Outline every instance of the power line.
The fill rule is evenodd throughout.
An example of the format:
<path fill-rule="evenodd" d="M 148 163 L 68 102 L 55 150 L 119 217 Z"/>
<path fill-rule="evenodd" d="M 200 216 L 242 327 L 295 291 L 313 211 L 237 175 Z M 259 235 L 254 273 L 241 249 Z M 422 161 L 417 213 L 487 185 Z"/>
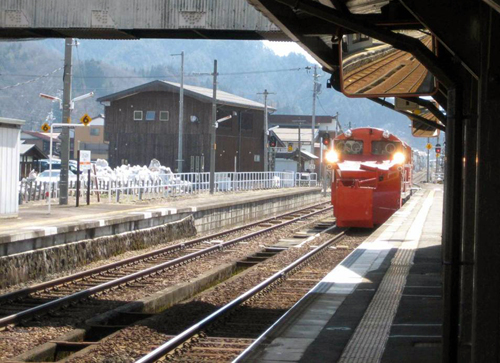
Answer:
<path fill-rule="evenodd" d="M 317 95 L 317 99 L 320 105 L 320 106 L 324 113 L 328 115 L 329 114 L 325 109 L 322 104 L 321 100 Z M 337 116 L 336 119 L 336 120 L 339 126 L 340 130 L 342 130 L 342 126 Z M 331 116 L 334 117 L 336 116 Z"/>
<path fill-rule="evenodd" d="M 179 75 L 171 74 L 169 75 L 162 75 L 140 76 L 73 76 L 73 78 L 100 79 L 135 79 L 166 78 L 174 78 L 179 77 Z M 307 67 L 299 67 L 301 68 L 281 69 L 270 70 L 256 71 L 237 72 L 223 73 L 219 73 L 218 76 L 223 76 L 246 75 L 253 74 L 276 73 L 282 72 L 297 71 L 305 69 Z M 38 75 L 18 74 L 8 74 L 0 73 L 0 76 L 5 77 L 47 77 L 60 78 L 57 76 Z M 212 76 L 212 73 L 191 73 L 184 76 L 193 78 L 203 76 Z"/>
<path fill-rule="evenodd" d="M 0 90 L 4 90 L 13 88 L 27 84 L 32 83 L 42 78 L 44 78 L 55 77 L 51 75 L 55 73 L 58 71 L 63 69 L 65 67 L 63 66 L 54 70 L 43 75 L 33 76 L 31 76 L 36 78 L 34 78 L 24 82 L 20 82 L 16 84 L 7 86 L 0 88 Z"/>

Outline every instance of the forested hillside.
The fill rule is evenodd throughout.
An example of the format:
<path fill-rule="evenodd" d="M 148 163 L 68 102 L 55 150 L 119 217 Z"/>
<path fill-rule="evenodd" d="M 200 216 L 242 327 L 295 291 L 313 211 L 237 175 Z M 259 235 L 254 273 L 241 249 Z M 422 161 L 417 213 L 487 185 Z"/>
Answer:
<path fill-rule="evenodd" d="M 171 54 L 185 52 L 185 83 L 211 88 L 212 80 L 210 76 L 195 73 L 211 73 L 214 59 L 218 60 L 219 74 L 219 89 L 251 99 L 262 101 L 262 96 L 257 94 L 266 90 L 276 93 L 268 98 L 280 113 L 310 114 L 312 107 L 312 73 L 304 68 L 311 65 L 303 55 L 291 53 L 287 56 L 278 56 L 261 42 L 251 41 L 167 40 L 96 41 L 92 40 L 79 40 L 79 46 L 74 48 L 73 57 L 74 68 L 73 97 L 93 90 L 97 96 L 76 104 L 72 119 L 78 119 L 86 112 L 92 116 L 103 112 L 103 107 L 95 101 L 98 97 L 157 79 L 179 81 L 180 57 L 172 57 Z M 43 41 L 0 42 L 0 116 L 27 120 L 26 129 L 37 129 L 51 110 L 56 120 L 60 120 L 59 105 L 37 97 L 40 92 L 62 97 L 62 73 L 64 46 L 63 40 L 41 40 Z M 422 141 L 410 137 L 409 119 L 364 99 L 350 99 L 331 89 L 326 89 L 327 74 L 320 71 L 322 88 L 317 105 L 317 114 L 335 115 L 338 111 L 344 129 L 350 122 L 352 126 L 373 126 L 388 129 L 414 145 L 422 146 Z M 11 87 L 29 81 L 33 82 Z M 47 77 L 36 78 L 50 73 Z"/>

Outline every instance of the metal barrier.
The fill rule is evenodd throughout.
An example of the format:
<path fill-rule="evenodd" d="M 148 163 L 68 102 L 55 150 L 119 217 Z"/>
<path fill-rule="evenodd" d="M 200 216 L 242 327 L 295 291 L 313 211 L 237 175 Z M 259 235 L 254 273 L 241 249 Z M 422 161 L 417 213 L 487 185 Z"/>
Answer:
<path fill-rule="evenodd" d="M 315 187 L 318 185 L 317 174 L 318 173 L 303 173 L 305 172 L 300 173 L 296 172 L 298 173 L 295 173 L 295 186 L 299 187 Z"/>
<path fill-rule="evenodd" d="M 169 197 L 173 196 L 190 195 L 208 192 L 210 188 L 210 172 L 202 173 L 182 173 L 160 174 L 154 176 L 154 180 L 114 180 L 92 175 L 90 182 L 90 192 L 93 196 L 98 195 L 102 198 L 107 198 L 110 203 L 115 202 Z M 233 192 L 255 190 L 290 188 L 295 186 L 308 187 L 317 187 L 317 174 L 313 173 L 278 172 L 216 172 L 215 177 L 215 192 Z M 59 182 L 48 183 L 22 180 L 20 184 L 20 202 L 27 202 L 35 200 L 45 199 L 50 189 L 54 198 L 58 198 Z M 87 178 L 82 175 L 80 182 L 80 192 L 82 196 L 87 192 L 88 186 Z M 76 195 L 76 181 L 70 181 L 69 190 L 70 195 Z"/>

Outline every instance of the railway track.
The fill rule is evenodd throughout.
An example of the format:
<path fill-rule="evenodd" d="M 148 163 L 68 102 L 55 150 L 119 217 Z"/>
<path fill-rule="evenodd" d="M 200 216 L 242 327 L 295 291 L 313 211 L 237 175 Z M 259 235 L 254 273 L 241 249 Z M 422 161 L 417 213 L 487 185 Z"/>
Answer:
<path fill-rule="evenodd" d="M 136 282 L 147 283 L 146 279 L 162 272 L 196 260 L 208 255 L 220 252 L 240 242 L 254 238 L 332 209 L 321 204 L 306 208 L 222 232 L 174 245 L 141 255 L 62 278 L 40 284 L 0 296 L 0 327 L 4 328 L 10 325 L 28 321 L 43 314 L 52 313 L 58 309 L 76 304 L 80 301 Z M 222 238 L 231 238 L 223 243 Z"/>
<path fill-rule="evenodd" d="M 168 337 L 168 341 L 148 354 L 137 360 L 137 363 L 150 363 L 164 358 L 168 361 L 191 362 L 230 362 L 249 346 L 290 308 L 298 301 L 328 273 L 335 264 L 339 263 L 338 250 L 330 248 L 344 237 L 344 231 L 332 238 L 329 238 L 319 246 L 289 264 L 252 288 L 246 291 L 205 318 L 176 335 Z"/>

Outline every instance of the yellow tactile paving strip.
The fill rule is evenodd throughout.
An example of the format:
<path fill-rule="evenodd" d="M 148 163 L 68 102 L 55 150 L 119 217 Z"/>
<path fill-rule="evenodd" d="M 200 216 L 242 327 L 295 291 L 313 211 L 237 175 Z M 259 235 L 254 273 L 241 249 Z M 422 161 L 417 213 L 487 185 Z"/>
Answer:
<path fill-rule="evenodd" d="M 380 362 L 389 336 L 391 326 L 399 305 L 408 274 L 413 262 L 414 255 L 420 239 L 424 223 L 432 204 L 435 191 L 431 190 L 423 205 L 395 255 L 388 270 L 362 319 L 343 352 L 339 363 L 371 363 Z"/>

